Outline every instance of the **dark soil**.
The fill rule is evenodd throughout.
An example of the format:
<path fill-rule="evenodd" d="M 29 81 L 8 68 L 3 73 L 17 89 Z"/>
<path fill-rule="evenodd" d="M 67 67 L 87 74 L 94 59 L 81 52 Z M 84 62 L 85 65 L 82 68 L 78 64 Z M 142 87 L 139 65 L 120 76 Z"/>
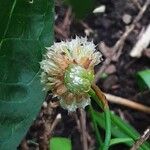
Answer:
<path fill-rule="evenodd" d="M 102 4 L 106 6 L 106 11 L 102 13 L 95 14 L 91 13 L 83 20 L 78 20 L 71 14 L 70 22 L 66 25 L 64 29 L 61 29 L 62 24 L 68 10 L 68 6 L 63 6 L 58 3 L 56 7 L 56 26 L 62 30 L 63 35 L 62 35 L 56 31 L 56 41 L 64 40 L 72 38 L 76 35 L 81 36 L 86 36 L 85 31 L 90 29 L 93 31 L 88 36 L 88 40 L 93 40 L 95 44 L 99 45 L 102 40 L 108 47 L 112 47 L 124 32 L 127 25 L 123 20 L 123 15 L 128 14 L 131 18 L 131 23 L 134 18 L 139 12 L 138 8 L 133 4 L 131 0 L 102 0 L 101 3 L 97 0 L 96 3 L 96 7 Z M 150 95 L 150 91 L 141 92 L 137 84 L 136 80 L 135 75 L 138 71 L 143 70 L 150 67 L 150 59 L 146 56 L 143 55 L 141 58 L 135 59 L 130 57 L 129 53 L 133 47 L 137 40 L 140 32 L 142 28 L 146 27 L 149 23 L 150 17 L 150 7 L 144 14 L 142 18 L 138 23 L 133 31 L 126 40 L 123 48 L 122 53 L 117 62 L 112 62 L 111 64 L 116 70 L 108 70 L 108 77 L 104 79 L 100 78 L 97 84 L 104 91 L 115 95 L 134 100 L 145 105 L 150 105 L 149 97 Z M 28 132 L 23 142 L 18 149 L 25 150 L 39 150 L 47 150 L 48 139 L 51 136 L 57 136 L 70 137 L 72 141 L 73 147 L 74 150 L 82 150 L 82 144 L 80 138 L 80 131 L 76 123 L 75 114 L 68 115 L 67 111 L 55 106 L 58 103 L 53 100 L 49 93 L 46 99 L 47 103 L 53 107 L 50 108 L 43 106 L 40 113 Z M 150 125 L 150 120 L 147 114 L 118 105 L 114 104 L 110 104 L 110 108 L 128 122 L 132 125 L 141 133 Z M 91 138 L 90 149 L 96 149 L 95 141 L 95 137 L 93 133 L 91 125 L 90 120 L 87 115 L 87 129 L 89 134 Z M 62 119 L 50 135 L 48 130 L 55 118 L 58 113 L 61 113 Z M 119 145 L 113 149 L 129 149 L 123 145 Z M 99 64 L 101 65 L 96 67 L 96 72 L 102 65 L 104 64 Z M 141 1 L 141 5 L 143 4 Z"/>

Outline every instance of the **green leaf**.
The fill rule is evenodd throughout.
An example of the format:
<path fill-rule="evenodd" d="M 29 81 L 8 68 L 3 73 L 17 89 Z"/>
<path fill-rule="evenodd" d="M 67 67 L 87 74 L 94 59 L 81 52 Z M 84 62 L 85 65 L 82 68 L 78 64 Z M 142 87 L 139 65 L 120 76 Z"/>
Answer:
<path fill-rule="evenodd" d="M 20 142 L 25 135 L 28 129 L 39 111 L 44 98 L 45 93 L 42 92 L 42 87 L 40 81 L 40 69 L 39 62 L 41 61 L 43 52 L 44 52 L 44 47 L 49 46 L 53 41 L 53 26 L 54 4 L 53 0 L 0 0 L 0 21 L 1 19 L 0 28 L 0 150 L 16 150 Z"/>
<path fill-rule="evenodd" d="M 134 140 L 131 138 L 113 138 L 115 139 L 111 139 L 110 144 L 110 146 L 122 143 L 128 144 L 129 142 L 132 143 L 130 142 L 134 143 Z"/>
<path fill-rule="evenodd" d="M 111 122 L 112 120 L 111 127 L 111 132 L 113 137 L 120 138 L 131 138 L 134 140 L 132 141 L 126 142 L 125 144 L 129 146 L 130 146 L 134 143 L 132 142 L 136 140 L 140 137 L 140 135 L 131 125 L 124 121 L 120 118 L 112 113 L 111 114 Z M 95 111 L 94 114 L 95 119 L 98 125 L 99 126 L 104 129 L 105 129 L 105 117 L 104 113 L 100 113 Z M 145 143 L 140 146 L 141 147 L 140 150 L 147 150 L 149 146 L 149 143 L 147 142 L 143 142 Z"/>
<path fill-rule="evenodd" d="M 140 89 L 143 90 L 148 89 L 146 88 L 150 89 L 150 69 L 145 70 L 141 71 L 138 72 L 136 78 L 137 76 L 136 80 L 137 78 L 137 82 Z"/>
<path fill-rule="evenodd" d="M 72 150 L 71 140 L 67 138 L 58 137 L 55 137 L 51 138 L 51 139 L 49 143 L 49 150 Z"/>

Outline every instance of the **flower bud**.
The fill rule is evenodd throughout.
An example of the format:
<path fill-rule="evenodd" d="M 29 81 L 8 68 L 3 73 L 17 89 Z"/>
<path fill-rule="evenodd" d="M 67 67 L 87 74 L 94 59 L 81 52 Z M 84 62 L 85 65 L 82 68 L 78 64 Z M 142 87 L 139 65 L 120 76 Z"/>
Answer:
<path fill-rule="evenodd" d="M 75 38 L 70 41 L 54 43 L 51 47 L 47 48 L 48 50 L 41 63 L 42 74 L 41 75 L 41 81 L 44 86 L 44 90 L 48 91 L 52 90 L 51 91 L 54 95 L 58 97 L 61 106 L 69 111 L 74 111 L 78 108 L 82 107 L 83 108 L 88 105 L 90 104 L 90 97 L 88 94 L 89 89 L 90 91 L 92 81 L 94 80 L 94 66 L 101 62 L 102 56 L 100 52 L 96 52 L 94 43 L 93 42 L 89 42 L 88 43 L 87 38 L 81 38 L 77 37 Z"/>
<path fill-rule="evenodd" d="M 92 70 L 87 70 L 84 68 L 80 66 L 75 64 L 70 64 L 72 65 L 69 65 L 65 72 L 65 74 L 64 78 L 65 84 L 69 91 L 75 94 L 77 94 L 84 93 L 89 91 L 91 87 L 91 84 L 94 78 L 94 75 Z"/>

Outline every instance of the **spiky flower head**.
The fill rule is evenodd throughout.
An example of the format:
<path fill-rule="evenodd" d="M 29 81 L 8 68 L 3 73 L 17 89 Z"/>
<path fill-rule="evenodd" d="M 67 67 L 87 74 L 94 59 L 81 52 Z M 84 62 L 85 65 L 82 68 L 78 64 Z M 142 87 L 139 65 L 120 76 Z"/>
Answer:
<path fill-rule="evenodd" d="M 89 42 L 88 43 L 87 38 L 81 38 L 77 37 L 75 38 L 70 41 L 54 43 L 51 47 L 47 48 L 48 50 L 41 63 L 40 62 L 43 73 L 42 71 L 41 77 L 41 81 L 44 85 L 44 90 L 49 91 L 51 90 L 54 96 L 57 96 L 60 101 L 60 105 L 65 109 L 69 111 L 74 111 L 78 108 L 83 108 L 88 105 L 90 104 L 90 97 L 88 94 L 88 92 L 94 79 L 94 66 L 101 62 L 102 58 L 102 56 L 100 52 L 96 52 L 94 43 L 93 42 Z"/>

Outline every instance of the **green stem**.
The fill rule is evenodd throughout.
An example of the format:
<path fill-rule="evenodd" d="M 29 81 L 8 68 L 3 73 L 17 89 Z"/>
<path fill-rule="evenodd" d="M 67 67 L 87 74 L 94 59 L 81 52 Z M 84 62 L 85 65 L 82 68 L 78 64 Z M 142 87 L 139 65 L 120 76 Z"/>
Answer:
<path fill-rule="evenodd" d="M 102 145 L 102 138 L 100 134 L 99 133 L 98 127 L 94 116 L 94 111 L 91 105 L 90 104 L 88 111 L 90 114 L 92 121 L 95 131 L 97 142 L 99 145 Z"/>
<path fill-rule="evenodd" d="M 102 150 L 108 150 L 110 142 L 111 136 L 111 124 L 110 113 L 108 105 L 106 105 L 102 102 L 106 101 L 99 98 L 101 97 L 98 97 L 98 93 L 97 95 L 94 90 L 92 88 L 89 93 L 91 96 L 96 102 L 99 106 L 100 107 L 103 109 L 105 116 L 106 129 L 105 130 L 105 137 L 104 144 Z M 97 88 L 96 90 L 98 90 Z"/>
<path fill-rule="evenodd" d="M 132 142 L 133 145 L 134 141 L 132 138 L 113 138 L 115 139 L 111 139 L 110 143 L 110 147 L 111 146 L 122 143 L 127 143 Z"/>
<path fill-rule="evenodd" d="M 125 126 L 124 122 L 120 121 L 120 119 L 118 119 L 118 117 L 113 114 L 111 114 L 111 118 L 112 120 L 124 133 L 130 137 L 135 141 L 139 138 L 140 135 L 137 133 L 139 132 L 137 132 L 133 129 L 130 127 L 132 126 L 128 126 L 127 123 Z M 148 150 L 148 148 L 146 144 L 142 144 L 140 147 L 142 148 L 140 149 L 147 150 Z M 132 133 L 131 130 L 131 129 L 132 129 Z"/>
<path fill-rule="evenodd" d="M 103 150 L 107 150 L 109 147 L 110 142 L 111 138 L 111 124 L 110 113 L 109 108 L 105 108 L 104 110 L 105 114 L 106 121 L 105 119 L 106 123 L 106 134 L 104 144 Z"/>
<path fill-rule="evenodd" d="M 140 134 L 129 124 L 124 121 L 119 117 L 112 113 L 111 114 L 111 119 L 112 123 L 111 126 L 112 124 L 111 130 L 112 128 L 112 136 L 118 138 L 130 138 L 134 141 L 132 142 L 127 142 L 126 145 L 131 146 L 132 146 L 133 142 L 135 142 L 134 138 L 135 139 L 137 140 L 140 136 Z M 104 118 L 105 120 L 105 114 L 103 113 L 101 113 L 94 111 L 94 114 L 95 120 L 98 126 L 104 129 L 105 129 L 105 123 Z M 149 144 L 148 142 L 144 142 L 140 147 L 139 150 L 149 150 Z"/>

